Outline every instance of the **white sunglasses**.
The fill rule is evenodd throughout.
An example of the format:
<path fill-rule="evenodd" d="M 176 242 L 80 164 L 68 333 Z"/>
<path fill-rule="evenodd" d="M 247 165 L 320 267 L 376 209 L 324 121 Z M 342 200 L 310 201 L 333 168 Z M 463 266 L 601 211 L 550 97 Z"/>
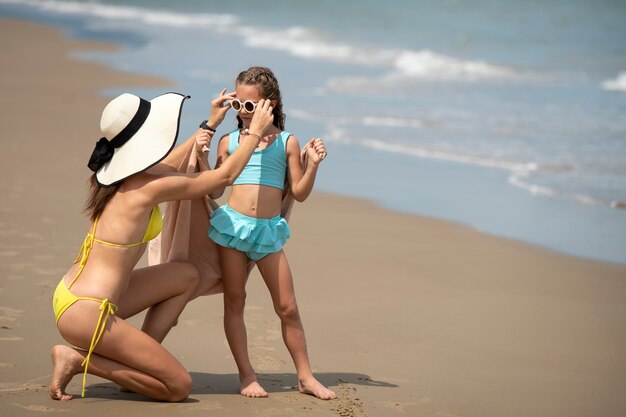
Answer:
<path fill-rule="evenodd" d="M 253 113 L 255 110 L 258 103 L 259 102 L 254 102 L 250 100 L 246 100 L 245 102 L 241 102 L 241 101 L 237 99 L 233 99 L 232 101 L 231 99 L 230 105 L 234 110 L 238 112 L 242 110 L 243 108 L 243 112 L 248 113 Z"/>

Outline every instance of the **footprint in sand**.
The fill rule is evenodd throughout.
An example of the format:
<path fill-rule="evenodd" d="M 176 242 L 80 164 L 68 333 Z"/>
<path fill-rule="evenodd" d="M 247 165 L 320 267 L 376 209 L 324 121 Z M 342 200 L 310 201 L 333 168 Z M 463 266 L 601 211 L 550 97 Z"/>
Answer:
<path fill-rule="evenodd" d="M 380 403 L 385 407 L 396 411 L 399 411 L 404 414 L 406 413 L 406 408 L 414 406 L 423 406 L 431 404 L 432 401 L 428 398 L 425 397 L 420 399 L 416 402 L 402 402 L 394 401 L 384 402 Z"/>
<path fill-rule="evenodd" d="M 10 329 L 15 327 L 18 323 L 19 318 L 23 315 L 23 310 L 14 309 L 9 307 L 0 306 L 0 329 Z M 0 340 L 7 340 L 5 338 Z"/>
<path fill-rule="evenodd" d="M 18 384 L 12 383 L 0 383 L 0 392 L 8 392 L 31 391 L 44 391 L 48 389 L 47 385 L 39 383 L 34 383 L 33 381 L 40 380 L 44 378 L 46 379 L 50 377 L 49 374 L 48 376 L 40 377 L 25 383 Z"/>
<path fill-rule="evenodd" d="M 332 408 L 340 417 L 368 417 L 364 410 L 362 401 L 358 397 L 357 390 L 354 385 L 347 383 L 340 383 L 337 395 L 337 405 Z"/>

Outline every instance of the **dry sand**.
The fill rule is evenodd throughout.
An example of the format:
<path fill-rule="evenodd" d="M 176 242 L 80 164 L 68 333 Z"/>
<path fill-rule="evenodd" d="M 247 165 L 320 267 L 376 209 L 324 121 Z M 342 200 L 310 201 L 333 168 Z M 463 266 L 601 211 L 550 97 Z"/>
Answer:
<path fill-rule="evenodd" d="M 164 343 L 191 372 L 195 385 L 191 397 L 182 404 L 157 403 L 133 394 L 119 392 L 114 384 L 89 376 L 86 398 L 61 403 L 49 399 L 47 386 L 52 370 L 49 354 L 51 346 L 62 341 L 55 328 L 51 305 L 51 293 L 81 244 L 88 223 L 80 212 L 86 189 L 86 161 L 98 134 L 99 115 L 106 100 L 97 94 L 104 87 L 173 86 L 169 81 L 112 71 L 96 64 L 71 59 L 73 51 L 113 46 L 65 40 L 59 30 L 26 22 L 0 20 L 1 72 L 0 125 L 0 416 L 64 415 L 111 416 L 464 416 L 487 417 L 581 416 L 623 417 L 626 407 L 626 266 L 598 263 L 565 256 L 509 240 L 488 236 L 455 224 L 389 212 L 362 201 L 315 192 L 308 202 L 297 206 L 290 222 L 295 233 L 286 248 L 294 274 L 313 367 L 321 381 L 337 391 L 339 399 L 327 402 L 294 392 L 295 372 L 282 340 L 266 289 L 255 271 L 250 281 L 247 319 L 252 358 L 270 395 L 269 399 L 246 399 L 237 394 L 236 368 L 225 342 L 221 321 L 221 296 L 199 298 L 190 304 Z M 69 393 L 80 393 L 80 378 L 76 377 L 68 387 Z"/>

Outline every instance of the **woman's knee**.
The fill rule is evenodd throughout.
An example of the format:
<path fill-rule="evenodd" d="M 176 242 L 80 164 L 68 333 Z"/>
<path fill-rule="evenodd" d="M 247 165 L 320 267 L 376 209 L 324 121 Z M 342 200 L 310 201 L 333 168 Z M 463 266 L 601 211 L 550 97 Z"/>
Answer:
<path fill-rule="evenodd" d="M 194 264 L 187 262 L 176 262 L 177 271 L 175 279 L 184 284 L 184 288 L 185 292 L 194 293 L 200 284 L 200 273 L 198 269 Z"/>
<path fill-rule="evenodd" d="M 191 377 L 188 372 L 184 371 L 176 378 L 175 382 L 168 384 L 169 397 L 168 397 L 167 401 L 172 402 L 179 402 L 184 400 L 188 398 L 191 393 L 192 389 L 192 381 Z"/>

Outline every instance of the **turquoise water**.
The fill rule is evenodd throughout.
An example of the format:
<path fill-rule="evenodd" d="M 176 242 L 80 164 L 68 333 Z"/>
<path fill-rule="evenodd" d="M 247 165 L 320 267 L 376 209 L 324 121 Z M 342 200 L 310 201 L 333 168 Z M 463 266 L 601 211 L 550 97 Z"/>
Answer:
<path fill-rule="evenodd" d="M 100 61 L 118 69 L 163 75 L 176 80 L 177 90 L 193 96 L 185 110 L 183 135 L 188 135 L 207 114 L 209 100 L 223 87 L 232 87 L 235 74 L 251 65 L 268 65 L 278 74 L 284 98 L 288 129 L 302 140 L 321 135 L 328 143 L 330 154 L 316 184 L 318 189 L 370 199 L 392 209 L 456 221 L 487 232 L 589 258 L 626 263 L 626 194 L 626 24 L 626 2 L 618 1 L 398 1 L 241 1 L 233 2 L 189 1 L 173 3 L 164 1 L 90 2 L 0 0 L 0 15 L 31 19 L 64 27 L 68 36 L 117 42 L 123 46 L 119 52 L 82 54 L 82 58 Z M 159 94 L 154 90 L 135 90 L 147 96 Z M 235 125 L 231 117 L 225 123 L 224 132 Z"/>

